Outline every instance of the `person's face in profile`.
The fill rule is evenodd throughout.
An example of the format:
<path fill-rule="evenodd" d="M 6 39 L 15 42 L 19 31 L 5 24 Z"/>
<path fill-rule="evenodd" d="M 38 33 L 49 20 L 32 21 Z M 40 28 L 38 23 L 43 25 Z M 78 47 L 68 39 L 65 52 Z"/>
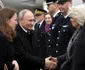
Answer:
<path fill-rule="evenodd" d="M 42 14 L 38 14 L 36 15 L 35 16 L 36 22 L 39 23 L 44 19 L 44 15 Z"/>
<path fill-rule="evenodd" d="M 17 22 L 17 14 L 16 13 L 11 17 L 13 18 L 9 19 L 7 23 L 8 23 L 9 27 L 11 27 L 13 31 L 14 29 L 15 31 L 15 29 Z"/>
<path fill-rule="evenodd" d="M 65 2 L 62 2 L 58 3 L 58 6 L 60 10 L 63 14 L 66 14 L 68 11 L 69 6 L 71 6 L 71 2 L 69 1 Z"/>
<path fill-rule="evenodd" d="M 71 17 L 70 18 L 70 19 L 72 26 L 76 28 L 80 26 L 79 25 L 76 20 L 75 18 Z"/>
<path fill-rule="evenodd" d="M 52 13 L 53 13 L 56 8 L 56 4 L 52 3 L 53 4 L 47 4 L 47 8 L 51 14 Z"/>
<path fill-rule="evenodd" d="M 34 17 L 33 13 L 29 12 L 31 13 L 27 12 L 22 19 L 22 25 L 27 31 L 29 29 L 30 31 L 33 27 L 34 23 Z"/>

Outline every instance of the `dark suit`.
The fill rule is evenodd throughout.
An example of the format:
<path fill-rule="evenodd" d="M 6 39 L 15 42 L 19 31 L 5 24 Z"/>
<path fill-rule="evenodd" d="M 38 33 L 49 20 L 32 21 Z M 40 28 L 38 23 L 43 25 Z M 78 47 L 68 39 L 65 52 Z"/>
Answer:
<path fill-rule="evenodd" d="M 57 43 L 58 32 L 60 27 L 61 27 L 64 17 L 60 11 L 53 19 L 53 21 L 50 27 L 51 29 L 49 33 L 48 34 L 49 36 L 47 42 L 48 46 L 47 44 L 47 50 L 46 55 L 48 56 L 52 55 L 51 56 L 55 57 L 59 55 L 60 55 L 61 51 L 59 51 L 59 49 L 62 50 L 62 48 L 61 48 L 56 45 Z M 60 65 L 58 64 L 57 68 L 54 70 L 60 70 Z M 63 49 L 63 51 L 64 51 L 64 50 Z M 57 53 L 57 51 L 58 51 L 58 52 Z"/>
<path fill-rule="evenodd" d="M 54 57 L 64 54 L 66 51 L 67 46 L 70 39 L 75 30 L 75 28 L 73 28 L 72 24 L 71 26 L 70 18 L 69 17 L 65 18 L 64 17 L 61 12 L 59 13 L 58 14 L 53 21 L 50 33 L 50 36 L 48 41 L 50 41 L 50 43 L 47 49 L 47 55 L 52 55 Z M 57 64 L 59 65 L 56 70 L 60 70 L 58 67 L 62 64 Z"/>
<path fill-rule="evenodd" d="M 19 25 L 16 27 L 17 35 L 15 39 L 14 37 L 14 41 L 13 45 L 14 43 L 15 53 L 15 57 L 18 62 L 20 66 L 20 70 L 29 70 L 29 69 L 33 70 L 37 70 L 41 67 L 42 69 L 44 66 L 44 59 L 39 59 L 37 56 L 36 58 L 37 54 L 36 52 L 38 51 L 37 48 L 37 39 L 35 34 L 34 31 L 31 31 L 30 34 L 28 34 L 23 30 L 22 29 Z"/>
<path fill-rule="evenodd" d="M 53 20 L 52 24 L 51 25 L 51 29 L 49 33 L 47 34 L 49 35 L 48 42 L 49 45 L 47 47 L 47 54 L 46 52 L 47 56 L 52 55 L 53 56 L 57 56 L 56 53 L 56 47 L 57 49 L 56 44 L 58 34 L 57 33 L 62 21 L 63 21 L 64 18 L 62 14 L 60 13 L 59 12 Z"/>
<path fill-rule="evenodd" d="M 4 63 L 6 63 L 8 68 L 8 70 L 13 70 L 14 66 L 13 64 L 12 66 L 12 62 L 14 58 L 14 50 L 12 42 L 8 41 L 8 40 L 5 35 L 1 32 L 0 33 L 0 70 L 4 70 Z"/>
<path fill-rule="evenodd" d="M 56 47 L 57 47 L 55 51 L 57 51 L 56 53 L 56 57 L 57 56 L 64 54 L 66 51 L 67 46 L 69 41 L 73 34 L 76 29 L 73 27 L 70 21 L 70 18 L 68 17 L 64 19 L 62 24 L 59 29 L 57 34 L 58 34 L 57 38 Z"/>
<path fill-rule="evenodd" d="M 41 57 L 45 58 L 46 56 L 46 41 L 45 30 L 45 26 L 46 22 L 44 21 L 43 21 L 41 26 L 36 30 L 35 28 L 35 30 L 37 34 L 38 40 L 38 45 L 39 51 L 38 49 L 39 53 L 39 57 Z M 36 29 L 36 24 L 35 27 Z"/>
<path fill-rule="evenodd" d="M 51 55 L 55 57 L 61 55 L 65 53 L 66 51 L 67 46 L 70 39 L 75 30 L 76 29 L 72 27 L 70 20 L 70 18 L 66 18 L 66 20 L 63 16 L 59 15 L 57 19 L 55 16 L 56 20 L 52 25 L 51 30 L 49 36 L 50 34 L 50 37 L 48 41 L 52 42 L 50 43 L 52 44 L 49 44 L 48 48 L 47 51 L 48 49 L 47 55 Z M 59 19 L 60 19 L 60 20 L 59 21 Z"/>

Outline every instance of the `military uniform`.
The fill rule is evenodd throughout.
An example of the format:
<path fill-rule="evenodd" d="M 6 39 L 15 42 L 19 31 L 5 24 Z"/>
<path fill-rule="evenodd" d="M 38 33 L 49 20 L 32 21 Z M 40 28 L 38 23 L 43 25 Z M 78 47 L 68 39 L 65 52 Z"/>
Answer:
<path fill-rule="evenodd" d="M 70 18 L 68 17 L 66 18 L 64 17 L 60 11 L 55 17 L 53 20 L 52 25 L 51 25 L 51 29 L 49 34 L 49 39 L 48 39 L 48 42 L 50 42 L 47 49 L 47 54 L 48 56 L 51 55 L 55 57 L 65 53 L 66 50 L 66 47 L 67 47 L 68 43 L 73 33 L 74 33 L 75 30 L 75 28 L 71 25 Z M 51 0 L 46 0 L 48 3 L 47 3 L 48 4 L 52 2 Z M 58 3 L 59 1 L 64 1 L 64 0 L 57 0 Z M 66 0 L 65 0 L 66 1 Z"/>
<path fill-rule="evenodd" d="M 39 57 L 44 57 L 45 59 L 46 55 L 46 44 L 45 31 L 45 21 L 43 21 L 41 26 L 37 31 L 38 42 L 38 46 L 39 50 L 38 49 L 39 55 Z"/>
<path fill-rule="evenodd" d="M 58 55 L 62 55 L 60 54 L 62 52 L 63 46 L 61 47 L 58 45 L 57 41 L 59 39 L 59 34 L 58 33 L 60 32 L 59 29 L 62 26 L 63 23 L 64 17 L 61 12 L 60 12 L 55 16 L 55 18 L 54 18 L 51 26 L 51 29 L 49 33 L 48 43 L 49 45 L 47 46 L 47 51 L 46 54 L 47 56 L 50 56 L 50 55 L 54 57 L 57 57 Z M 55 70 L 60 70 L 60 66 L 61 64 L 58 64 L 57 68 Z M 64 52 L 65 50 L 63 50 Z M 63 53 L 62 54 L 63 54 Z"/>
<path fill-rule="evenodd" d="M 65 53 L 66 51 L 67 46 L 70 39 L 75 30 L 72 26 L 70 20 L 70 18 L 69 17 L 65 18 L 64 17 L 61 13 L 62 12 L 59 12 L 54 19 L 52 25 L 51 26 L 51 30 L 49 34 L 49 38 L 48 43 L 50 40 L 50 42 L 47 48 L 47 56 L 51 56 L 50 55 L 54 57 L 60 56 L 61 55 Z M 62 63 L 58 64 L 57 68 L 53 70 L 60 70 L 60 66 L 61 64 Z M 55 1 L 58 3 L 59 0 Z"/>
<path fill-rule="evenodd" d="M 65 18 L 63 22 L 59 27 L 57 30 L 54 26 L 53 28 L 54 24 L 53 24 L 51 28 L 50 37 L 48 41 L 50 41 L 49 46 L 47 48 L 47 55 L 50 56 L 50 55 L 54 57 L 60 56 L 61 55 L 65 53 L 66 51 L 67 46 L 70 39 L 75 30 L 76 29 L 72 27 L 70 20 L 70 18 Z M 60 70 L 60 65 L 63 63 L 59 63 L 57 68 L 54 70 Z"/>
<path fill-rule="evenodd" d="M 55 57 L 60 55 L 64 54 L 67 47 L 69 41 L 71 37 L 75 30 L 76 29 L 72 27 L 70 20 L 69 16 L 68 18 L 64 18 L 64 21 L 63 22 L 57 30 L 55 27 L 52 26 L 55 24 L 52 25 L 50 34 L 50 38 L 49 41 L 51 38 L 51 44 L 49 44 L 48 49 L 48 55 L 51 55 Z M 55 29 L 55 33 L 54 31 Z"/>
<path fill-rule="evenodd" d="M 61 12 L 59 12 L 53 20 L 51 27 L 51 29 L 49 33 L 47 34 L 49 35 L 48 42 L 49 46 L 48 44 L 47 49 L 46 55 L 48 56 L 52 55 L 53 56 L 58 56 L 56 54 L 58 50 L 57 49 L 56 45 L 58 44 L 56 44 L 58 37 L 59 29 L 62 23 L 64 18 Z"/>
<path fill-rule="evenodd" d="M 38 40 L 38 53 L 39 57 L 44 58 L 46 57 L 46 44 L 45 31 L 45 24 L 46 24 L 45 20 L 43 20 L 39 23 L 36 23 L 34 27 L 37 34 Z M 39 9 L 35 9 L 35 16 L 40 16 L 41 14 L 45 14 L 47 12 L 45 10 Z"/>

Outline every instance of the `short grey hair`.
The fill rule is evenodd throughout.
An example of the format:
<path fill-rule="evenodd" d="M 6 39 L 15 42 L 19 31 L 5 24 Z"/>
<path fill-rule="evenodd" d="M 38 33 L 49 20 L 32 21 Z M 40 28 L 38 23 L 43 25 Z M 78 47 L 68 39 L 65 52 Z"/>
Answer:
<path fill-rule="evenodd" d="M 71 17 L 75 18 L 76 22 L 81 26 L 83 26 L 85 23 L 85 6 L 81 5 L 77 6 L 73 6 L 69 8 L 68 12 L 70 17 Z"/>
<path fill-rule="evenodd" d="M 19 17 L 19 19 L 24 17 L 25 13 L 29 11 L 28 9 L 23 9 L 25 10 L 21 10 L 19 13 L 18 19 Z"/>

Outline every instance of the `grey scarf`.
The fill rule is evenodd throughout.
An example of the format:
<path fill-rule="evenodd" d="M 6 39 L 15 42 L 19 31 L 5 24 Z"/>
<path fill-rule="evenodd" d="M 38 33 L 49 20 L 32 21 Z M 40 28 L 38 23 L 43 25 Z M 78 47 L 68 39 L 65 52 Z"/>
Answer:
<path fill-rule="evenodd" d="M 70 50 L 72 46 L 77 38 L 80 32 L 80 29 L 77 29 L 72 36 L 68 44 L 67 49 L 67 58 L 71 57 L 70 56 L 69 53 L 70 55 Z"/>

